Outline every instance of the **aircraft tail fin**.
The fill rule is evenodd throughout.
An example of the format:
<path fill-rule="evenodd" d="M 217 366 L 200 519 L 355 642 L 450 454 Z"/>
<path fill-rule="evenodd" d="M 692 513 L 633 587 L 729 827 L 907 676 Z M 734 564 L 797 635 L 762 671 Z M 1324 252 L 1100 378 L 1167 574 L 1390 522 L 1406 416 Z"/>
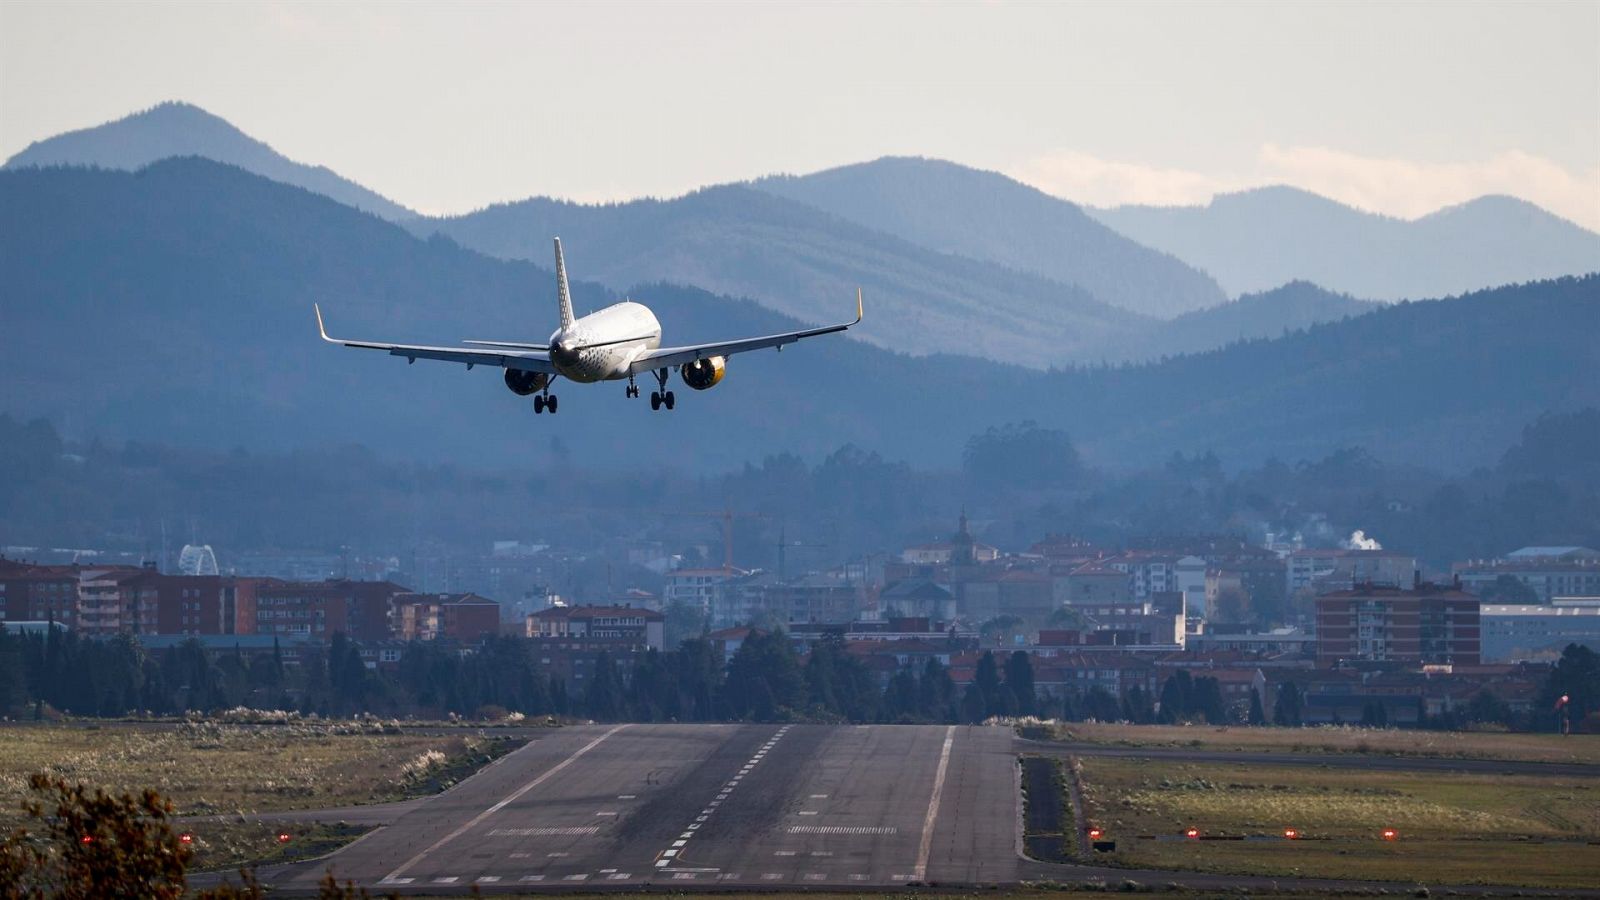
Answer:
<path fill-rule="evenodd" d="M 574 317 L 567 275 L 565 268 L 560 238 L 556 237 L 554 241 L 555 261 L 558 284 L 558 295 L 560 318 L 560 326 L 563 330 L 571 327 L 574 322 Z"/>

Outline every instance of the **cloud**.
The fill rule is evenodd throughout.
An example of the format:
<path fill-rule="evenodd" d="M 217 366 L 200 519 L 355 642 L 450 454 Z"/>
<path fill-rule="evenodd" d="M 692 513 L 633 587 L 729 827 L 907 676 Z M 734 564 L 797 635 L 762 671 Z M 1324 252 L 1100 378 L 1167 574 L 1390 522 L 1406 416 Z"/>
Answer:
<path fill-rule="evenodd" d="M 1051 194 L 1088 206 L 1112 206 L 1124 204 L 1159 205 L 1164 206 L 1205 204 L 1216 194 L 1249 186 L 1238 179 L 1175 168 L 1163 168 L 1108 160 L 1083 153 L 1067 152 L 1035 158 L 1006 172 L 1011 177 Z"/>
<path fill-rule="evenodd" d="M 1106 160 L 1088 154 L 1069 152 L 1034 158 L 1008 171 L 1009 175 L 1057 196 L 1096 207 L 1123 204 L 1180 205 L 1206 204 L 1215 194 L 1268 184 L 1291 184 L 1361 209 L 1411 219 L 1488 194 L 1504 194 L 1522 198 L 1592 230 L 1600 230 L 1600 166 L 1586 171 L 1572 171 L 1550 160 L 1519 150 L 1510 150 L 1480 161 L 1436 163 L 1360 155 L 1326 147 L 1282 146 L 1268 142 L 1243 172 L 1209 173 Z"/>

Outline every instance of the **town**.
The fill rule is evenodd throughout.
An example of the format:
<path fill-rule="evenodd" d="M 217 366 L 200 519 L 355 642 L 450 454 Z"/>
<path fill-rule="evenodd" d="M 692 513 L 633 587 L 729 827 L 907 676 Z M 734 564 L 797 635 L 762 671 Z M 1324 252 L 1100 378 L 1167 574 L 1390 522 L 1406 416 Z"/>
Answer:
<path fill-rule="evenodd" d="M 426 594 L 386 579 L 299 580 L 219 572 L 211 547 L 184 546 L 174 573 L 155 565 L 46 564 L 0 557 L 0 649 L 28 662 L 0 668 L 9 714 L 128 715 L 238 707 L 492 717 L 510 713 L 700 719 L 820 715 L 863 721 L 979 721 L 995 715 L 1114 721 L 1564 730 L 1592 710 L 1580 680 L 1592 677 L 1600 638 L 1600 550 L 1532 545 L 1435 573 L 1403 551 L 1377 548 L 1359 532 L 1332 549 L 1275 538 L 1258 547 L 1236 537 L 1199 537 L 1121 548 L 1050 534 L 1020 552 L 1006 553 L 976 538 L 964 512 L 946 538 L 820 570 L 793 574 L 739 568 L 732 557 L 733 512 L 728 512 L 724 565 L 669 568 L 659 594 L 636 588 L 565 598 L 532 581 L 557 562 L 551 548 L 499 541 L 479 567 L 483 580 L 524 587 L 514 600 L 475 590 Z M 665 656 L 699 654 L 694 678 L 716 682 L 722 670 L 757 676 L 772 694 L 753 700 L 739 678 L 719 701 L 649 700 L 662 678 L 690 679 L 689 669 Z M 79 653 L 120 650 L 128 660 L 95 683 L 46 677 L 45 666 L 63 667 L 68 642 Z M 441 665 L 463 679 L 474 662 L 499 670 L 489 692 L 423 682 L 415 673 Z M 202 656 L 213 673 L 202 683 L 171 660 Z M 819 666 L 839 685 L 819 691 Z M 1576 707 L 1559 698 L 1584 693 Z"/>

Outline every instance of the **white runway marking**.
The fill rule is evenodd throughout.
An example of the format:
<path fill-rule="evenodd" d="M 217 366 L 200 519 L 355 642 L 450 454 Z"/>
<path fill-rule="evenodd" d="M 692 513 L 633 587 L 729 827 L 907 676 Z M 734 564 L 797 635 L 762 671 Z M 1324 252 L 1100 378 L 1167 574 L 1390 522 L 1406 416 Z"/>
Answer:
<path fill-rule="evenodd" d="M 799 812 L 799 815 L 804 816 L 813 816 L 818 815 L 818 811 L 814 810 L 803 810 Z"/>
<path fill-rule="evenodd" d="M 773 881 L 781 880 L 784 876 L 780 873 L 766 873 L 762 875 L 762 880 Z"/>
<path fill-rule="evenodd" d="M 614 873 L 607 876 L 609 880 L 619 881 L 622 880 L 626 880 L 632 877 L 631 873 Z"/>
<path fill-rule="evenodd" d="M 564 880 L 576 882 L 587 880 L 590 876 L 586 873 L 579 873 L 565 876 Z"/>
<path fill-rule="evenodd" d="M 596 834 L 599 830 L 598 826 L 583 826 L 561 827 L 508 828 L 492 829 L 488 835 L 493 837 L 583 836 Z"/>
<path fill-rule="evenodd" d="M 519 880 L 520 882 L 527 883 L 540 882 L 544 880 L 545 876 L 541 874 L 534 875 L 528 875 L 522 876 Z"/>
<path fill-rule="evenodd" d="M 934 826 L 936 821 L 953 741 L 957 726 L 948 726 L 943 743 L 921 838 L 916 866 L 914 872 L 916 881 L 925 880 L 927 865 L 931 852 Z"/>
<path fill-rule="evenodd" d="M 897 833 L 897 828 L 893 826 L 831 826 L 795 825 L 788 828 L 788 834 L 866 835 L 891 835 Z"/>
<path fill-rule="evenodd" d="M 499 882 L 502 879 L 498 876 L 491 876 L 487 875 L 485 876 L 481 876 L 477 878 L 477 882 L 487 884 Z"/>
<path fill-rule="evenodd" d="M 410 877 L 395 879 L 391 881 L 386 879 L 379 883 L 404 884 L 411 884 L 415 879 Z"/>
<path fill-rule="evenodd" d="M 810 881 L 821 881 L 826 879 L 826 873 L 808 873 L 804 875 L 804 879 Z"/>
<path fill-rule="evenodd" d="M 440 884 L 450 884 L 455 882 L 458 880 L 458 876 L 445 876 L 443 877 L 437 877 L 433 879 L 433 883 Z"/>
<path fill-rule="evenodd" d="M 708 804 L 670 847 L 659 854 L 655 863 L 656 868 L 665 868 L 673 859 L 687 852 L 686 844 L 702 826 L 706 824 L 723 801 L 727 800 L 738 785 L 779 741 L 791 726 L 785 726 L 772 735 L 739 770 L 738 774 L 717 789 L 715 799 Z M 682 874 L 675 873 L 673 878 L 684 878 Z"/>
<path fill-rule="evenodd" d="M 532 780 L 425 849 L 415 855 L 385 877 L 391 879 L 401 876 L 405 871 L 418 863 L 430 853 L 479 824 L 493 814 L 516 800 L 551 777 L 563 770 L 605 740 L 627 726 L 622 724 L 612 728 L 579 749 L 569 757 Z"/>

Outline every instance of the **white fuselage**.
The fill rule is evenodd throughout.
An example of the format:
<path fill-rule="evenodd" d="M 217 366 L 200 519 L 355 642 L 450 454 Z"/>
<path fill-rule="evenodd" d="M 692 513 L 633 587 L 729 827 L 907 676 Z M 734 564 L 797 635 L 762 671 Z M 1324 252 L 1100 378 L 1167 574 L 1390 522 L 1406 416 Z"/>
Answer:
<path fill-rule="evenodd" d="M 624 301 L 575 319 L 570 327 L 556 330 L 550 337 L 550 357 L 552 365 L 564 377 L 579 384 L 628 378 L 631 364 L 638 355 L 659 348 L 661 337 L 660 324 L 650 309 L 639 303 Z"/>

